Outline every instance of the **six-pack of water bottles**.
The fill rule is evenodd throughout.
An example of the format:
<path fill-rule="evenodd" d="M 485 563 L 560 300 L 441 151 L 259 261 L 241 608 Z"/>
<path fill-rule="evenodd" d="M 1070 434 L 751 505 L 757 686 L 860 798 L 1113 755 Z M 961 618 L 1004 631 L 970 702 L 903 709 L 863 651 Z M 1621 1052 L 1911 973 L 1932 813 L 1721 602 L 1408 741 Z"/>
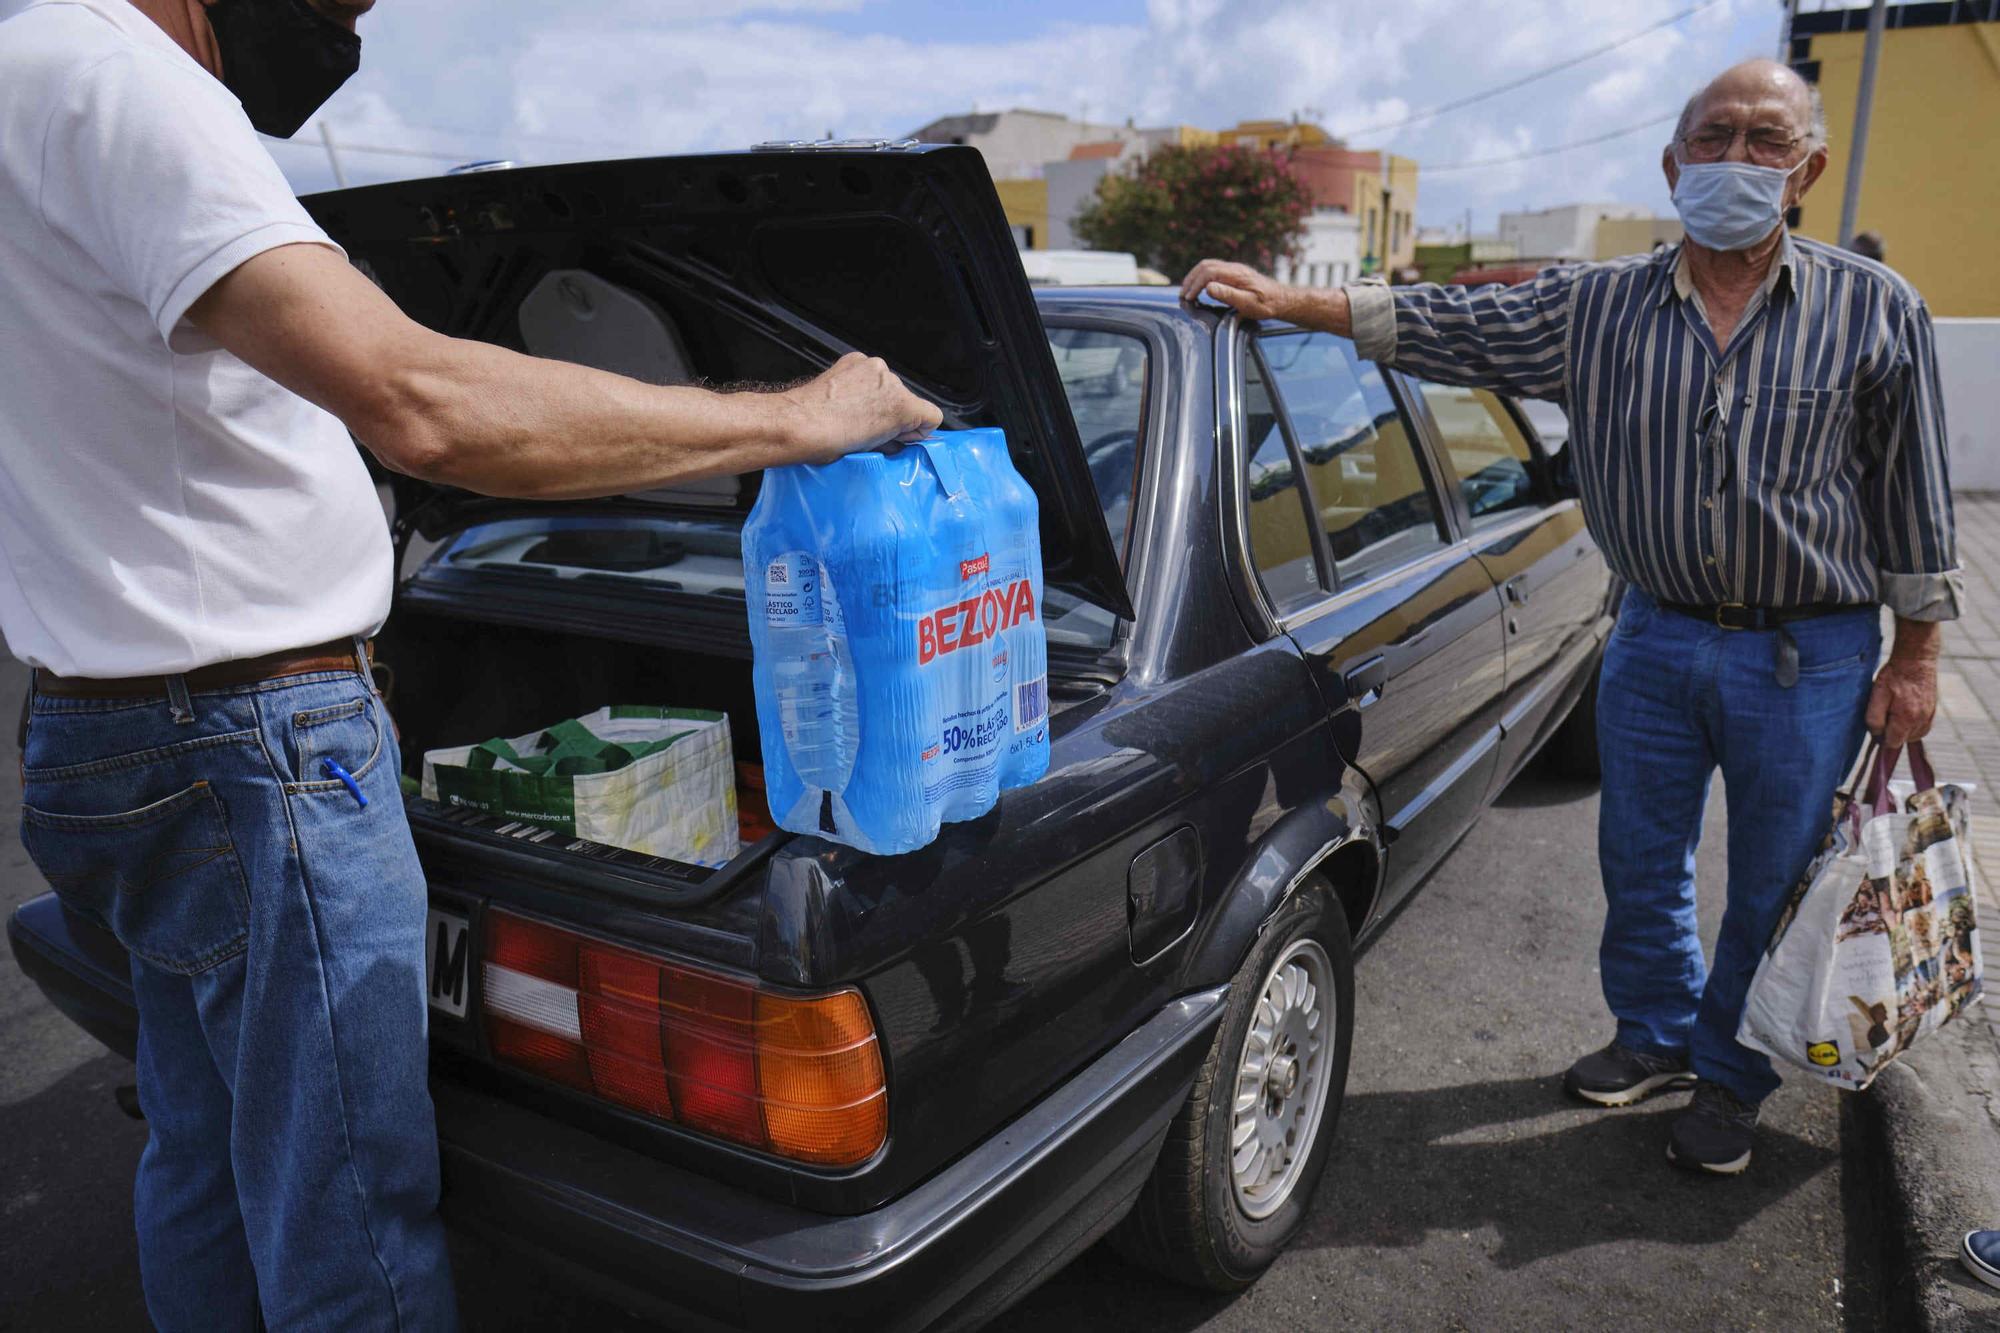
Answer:
<path fill-rule="evenodd" d="M 1048 764 L 1046 644 L 1040 610 L 1043 591 L 1037 499 L 1010 462 L 1003 431 L 982 429 L 941 433 L 904 448 L 856 453 L 833 463 L 769 469 L 743 535 L 749 621 L 755 653 L 754 684 L 771 815 L 780 826 L 884 855 L 914 850 L 934 840 L 942 823 L 976 818 L 994 806 L 999 791 L 1032 783 Z"/>

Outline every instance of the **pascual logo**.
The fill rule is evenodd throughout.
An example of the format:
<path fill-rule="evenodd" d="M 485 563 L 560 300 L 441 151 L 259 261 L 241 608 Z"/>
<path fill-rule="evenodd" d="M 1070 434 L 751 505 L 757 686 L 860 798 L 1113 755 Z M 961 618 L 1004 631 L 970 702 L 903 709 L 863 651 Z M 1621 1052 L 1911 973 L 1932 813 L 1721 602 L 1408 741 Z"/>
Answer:
<path fill-rule="evenodd" d="M 1840 1064 L 1840 1056 L 1837 1041 L 1824 1041 L 1809 1045 L 1806 1053 L 1808 1058 L 1813 1064 L 1824 1067 L 1830 1067 Z"/>
<path fill-rule="evenodd" d="M 919 664 L 929 664 L 935 657 L 987 641 L 997 634 L 1036 617 L 1033 593 L 1027 579 L 1021 579 L 1006 587 L 987 590 L 983 595 L 950 604 L 923 616 L 918 623 Z"/>
<path fill-rule="evenodd" d="M 990 569 L 990 553 L 983 553 L 976 558 L 960 561 L 959 568 L 961 581 L 965 581 L 977 576 L 987 574 Z"/>

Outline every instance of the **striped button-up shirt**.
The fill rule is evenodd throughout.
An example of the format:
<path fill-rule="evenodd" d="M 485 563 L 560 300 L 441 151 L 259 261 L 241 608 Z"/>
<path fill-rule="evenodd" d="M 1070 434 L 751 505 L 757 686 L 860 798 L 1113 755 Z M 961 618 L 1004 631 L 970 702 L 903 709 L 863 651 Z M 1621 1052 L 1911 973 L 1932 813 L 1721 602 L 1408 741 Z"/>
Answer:
<path fill-rule="evenodd" d="M 1750 301 L 1726 348 L 1718 348 L 1679 248 L 1609 262 L 1558 267 L 1514 287 L 1349 287 L 1357 350 L 1422 378 L 1559 402 L 1570 417 L 1570 451 L 1587 521 L 1615 572 L 1664 602 L 1772 607 L 1881 602 L 1908 619 L 1943 620 L 1958 615 L 1963 585 L 1956 564 L 1944 425 L 1929 312 L 1916 292 L 1894 272 L 1845 252 L 1789 234 L 1764 286 Z"/>

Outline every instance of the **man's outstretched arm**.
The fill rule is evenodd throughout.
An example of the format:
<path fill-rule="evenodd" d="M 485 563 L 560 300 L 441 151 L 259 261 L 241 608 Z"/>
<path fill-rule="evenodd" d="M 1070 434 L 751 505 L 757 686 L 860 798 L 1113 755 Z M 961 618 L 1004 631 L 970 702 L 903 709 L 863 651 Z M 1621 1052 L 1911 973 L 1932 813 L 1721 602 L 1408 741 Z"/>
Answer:
<path fill-rule="evenodd" d="M 1199 262 L 1182 281 L 1182 299 L 1192 301 L 1204 294 L 1249 318 L 1276 319 L 1352 338 L 1360 355 L 1438 382 L 1488 388 L 1526 397 L 1558 398 L 1563 390 L 1571 272 L 1555 268 L 1517 286 L 1470 288 L 1429 283 L 1393 288 L 1373 284 L 1335 289 L 1303 288 L 1279 282 L 1245 265 L 1210 259 Z"/>
<path fill-rule="evenodd" d="M 373 454 L 395 471 L 488 494 L 524 498 L 583 498 L 658 487 L 789 463 L 821 461 L 897 439 L 919 438 L 940 424 L 939 409 L 910 393 L 882 361 L 850 353 L 822 375 L 783 392 L 723 394 L 689 386 L 656 386 L 610 373 L 438 334 L 416 323 L 330 247 L 296 243 L 261 253 L 216 282 L 187 312 L 192 323 L 254 368 L 338 417 Z"/>

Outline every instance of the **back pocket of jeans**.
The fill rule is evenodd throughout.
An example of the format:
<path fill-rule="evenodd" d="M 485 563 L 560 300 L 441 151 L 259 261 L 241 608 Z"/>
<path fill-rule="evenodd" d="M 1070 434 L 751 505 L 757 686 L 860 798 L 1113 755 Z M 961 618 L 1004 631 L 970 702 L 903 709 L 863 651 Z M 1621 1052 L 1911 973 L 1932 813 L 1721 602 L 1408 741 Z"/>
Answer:
<path fill-rule="evenodd" d="M 135 810 L 106 814 L 54 813 L 24 804 L 21 836 L 33 862 L 68 906 L 106 925 L 130 953 L 163 970 L 189 975 L 203 971 L 245 949 L 249 922 L 247 883 L 220 802 L 207 781 L 198 781 L 179 793 Z"/>

